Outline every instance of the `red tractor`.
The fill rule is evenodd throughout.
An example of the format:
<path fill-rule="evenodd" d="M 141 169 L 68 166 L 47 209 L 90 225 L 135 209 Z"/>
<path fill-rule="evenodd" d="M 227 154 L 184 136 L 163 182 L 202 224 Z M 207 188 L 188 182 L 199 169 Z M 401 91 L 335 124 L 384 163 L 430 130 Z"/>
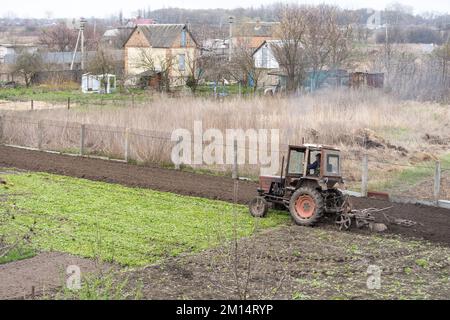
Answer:
<path fill-rule="evenodd" d="M 298 146 L 289 146 L 286 167 L 284 171 L 284 156 L 282 162 L 281 176 L 260 176 L 259 181 L 258 196 L 250 202 L 249 208 L 252 216 L 259 217 L 264 217 L 268 210 L 270 202 L 275 209 L 288 209 L 293 219 L 298 225 L 311 226 L 317 223 L 324 214 L 335 214 L 337 218 L 336 223 L 347 229 L 350 225 L 350 219 L 347 213 L 351 211 L 350 203 L 338 188 L 344 188 L 344 183 L 341 173 L 341 164 L 340 151 L 336 148 L 327 146 L 308 144 Z"/>

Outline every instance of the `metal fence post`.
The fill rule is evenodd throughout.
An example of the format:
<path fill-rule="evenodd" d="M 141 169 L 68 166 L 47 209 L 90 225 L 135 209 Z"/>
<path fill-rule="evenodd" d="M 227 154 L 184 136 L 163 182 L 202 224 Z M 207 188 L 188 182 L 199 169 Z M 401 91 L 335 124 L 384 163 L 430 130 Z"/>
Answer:
<path fill-rule="evenodd" d="M 43 134 L 43 129 L 42 120 L 39 120 L 38 123 L 38 149 L 41 150 L 42 150 Z"/>
<path fill-rule="evenodd" d="M 85 124 L 81 124 L 80 131 L 80 154 L 82 157 L 85 153 L 85 130 L 86 132 Z"/>
<path fill-rule="evenodd" d="M 361 189 L 361 194 L 363 197 L 367 197 L 368 191 L 368 158 L 367 154 L 365 154 L 363 155 L 362 166 L 362 170 Z"/>
<path fill-rule="evenodd" d="M 434 199 L 436 202 L 436 204 L 439 200 L 440 193 L 441 177 L 441 165 L 440 161 L 436 161 L 435 166 L 434 185 Z"/>
<path fill-rule="evenodd" d="M 130 147 L 129 141 L 130 129 L 128 128 L 125 129 L 124 138 L 125 136 L 124 145 L 124 158 L 127 163 L 129 161 Z"/>
<path fill-rule="evenodd" d="M 238 180 L 238 161 L 237 144 L 237 139 L 234 139 L 233 150 L 233 162 L 232 175 L 232 179 Z"/>

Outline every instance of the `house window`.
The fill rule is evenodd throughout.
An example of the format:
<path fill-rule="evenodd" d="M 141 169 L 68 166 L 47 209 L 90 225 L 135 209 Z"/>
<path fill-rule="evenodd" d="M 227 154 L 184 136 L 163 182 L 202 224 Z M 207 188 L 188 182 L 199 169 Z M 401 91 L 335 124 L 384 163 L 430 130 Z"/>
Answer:
<path fill-rule="evenodd" d="M 179 56 L 178 54 L 178 68 L 180 71 L 184 71 L 185 69 L 185 56 L 184 54 L 180 54 Z"/>
<path fill-rule="evenodd" d="M 183 30 L 181 34 L 181 47 L 186 47 L 186 30 Z"/>

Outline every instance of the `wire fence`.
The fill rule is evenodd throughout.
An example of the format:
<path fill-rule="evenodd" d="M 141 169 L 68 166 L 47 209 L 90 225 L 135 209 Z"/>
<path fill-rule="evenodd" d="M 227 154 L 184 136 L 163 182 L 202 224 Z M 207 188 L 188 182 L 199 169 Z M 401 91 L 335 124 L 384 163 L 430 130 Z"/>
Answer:
<path fill-rule="evenodd" d="M 139 106 L 147 102 L 150 97 L 142 95 L 138 95 L 130 94 L 132 95 L 115 96 L 101 95 L 89 96 L 91 95 L 81 96 L 72 96 L 68 97 L 62 96 L 51 97 L 44 99 L 36 100 L 28 98 L 8 96 L 7 101 L 7 105 L 3 106 L 5 110 L 21 111 L 30 110 L 66 109 L 70 109 L 76 107 L 100 107 L 104 106 L 119 107 L 128 107 Z"/>
<path fill-rule="evenodd" d="M 277 161 L 281 165 L 282 157 L 287 155 L 289 144 L 280 144 L 275 147 L 269 145 L 266 151 L 249 139 L 241 140 L 237 139 L 211 142 L 201 140 L 201 161 L 195 164 L 195 156 L 180 166 L 172 162 L 172 154 L 174 147 L 181 140 L 173 139 L 172 132 L 167 132 L 72 122 L 51 120 L 36 120 L 18 116 L 4 115 L 0 117 L 0 143 L 49 151 L 86 156 L 96 156 L 136 163 L 155 164 L 166 167 L 182 168 L 186 165 L 195 169 L 225 174 L 231 174 L 234 164 L 230 164 L 228 155 L 235 149 L 239 156 L 238 170 L 241 176 L 256 180 L 263 166 L 259 163 L 248 164 L 252 154 L 256 154 L 258 159 L 264 155 L 272 161 Z M 374 155 L 347 155 L 344 151 L 341 166 L 342 174 L 349 189 L 366 194 L 386 193 L 390 195 L 409 197 L 426 200 L 450 199 L 450 169 L 439 162 L 426 162 L 418 164 L 401 163 L 377 159 Z M 212 149 L 213 163 L 202 161 L 203 154 L 207 148 Z M 190 147 L 193 154 L 197 142 L 194 135 Z M 279 174 L 279 171 L 272 174 Z"/>

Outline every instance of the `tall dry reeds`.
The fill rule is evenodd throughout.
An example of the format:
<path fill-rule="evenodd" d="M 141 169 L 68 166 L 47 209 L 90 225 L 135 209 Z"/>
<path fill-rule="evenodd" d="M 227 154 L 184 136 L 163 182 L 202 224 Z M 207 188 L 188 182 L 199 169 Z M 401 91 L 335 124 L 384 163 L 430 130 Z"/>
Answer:
<path fill-rule="evenodd" d="M 368 129 L 395 146 L 400 146 L 410 151 L 418 151 L 431 150 L 435 146 L 428 146 L 423 139 L 424 134 L 450 137 L 450 115 L 448 106 L 410 101 L 400 101 L 378 90 L 332 90 L 296 97 L 276 97 L 232 98 L 222 101 L 206 98 L 186 97 L 182 98 L 154 97 L 146 104 L 138 107 L 114 107 L 110 106 L 18 112 L 10 112 L 6 115 L 17 118 L 3 121 L 3 142 L 31 146 L 36 146 L 39 142 L 39 120 L 42 134 L 41 140 L 42 148 L 57 150 L 76 151 L 79 145 L 80 123 L 86 124 L 86 151 L 95 154 L 123 157 L 124 151 L 124 128 L 131 128 L 129 143 L 130 147 L 130 158 L 138 161 L 164 163 L 170 163 L 170 152 L 173 144 L 170 140 L 170 135 L 173 130 L 179 128 L 193 129 L 194 121 L 202 120 L 203 129 L 216 128 L 223 132 L 227 129 L 235 128 L 250 129 L 280 129 L 281 144 L 300 144 L 303 137 L 308 142 L 337 145 L 350 155 L 356 157 L 361 153 L 361 147 L 355 139 L 361 130 Z M 395 159 L 401 156 L 398 152 L 388 149 L 372 151 L 379 158 Z M 245 170 L 255 171 L 253 167 L 246 166 Z M 359 169 L 359 164 L 351 166 Z"/>

